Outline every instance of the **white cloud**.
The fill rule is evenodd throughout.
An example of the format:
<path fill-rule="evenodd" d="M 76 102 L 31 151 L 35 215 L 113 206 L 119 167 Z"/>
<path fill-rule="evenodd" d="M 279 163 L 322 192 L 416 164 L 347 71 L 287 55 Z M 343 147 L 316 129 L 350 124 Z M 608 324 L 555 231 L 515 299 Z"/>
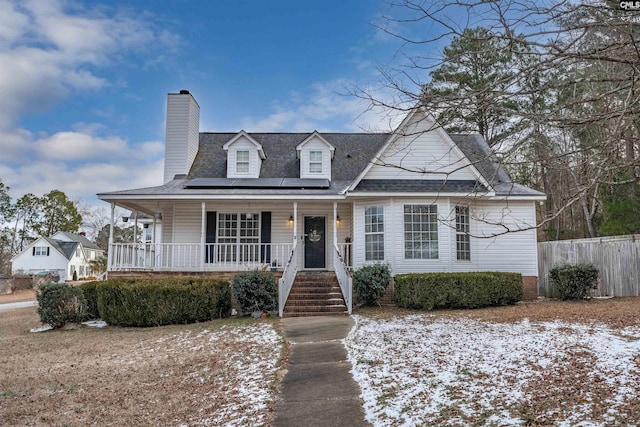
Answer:
<path fill-rule="evenodd" d="M 309 132 L 313 130 L 328 132 L 387 132 L 393 129 L 402 119 L 404 114 L 387 108 L 378 107 L 370 108 L 370 103 L 349 93 L 356 83 L 345 79 L 339 79 L 331 81 L 313 84 L 307 95 L 296 92 L 291 93 L 288 99 L 274 103 L 275 112 L 263 117 L 246 117 L 242 119 L 242 127 L 249 132 Z M 391 99 L 383 90 L 376 90 L 375 96 L 381 99 Z"/>
<path fill-rule="evenodd" d="M 95 192 L 104 192 L 137 187 L 145 187 L 159 185 L 163 178 L 163 143 L 158 141 L 148 141 L 135 147 L 125 141 L 115 137 L 99 138 L 93 135 L 74 132 L 62 132 L 33 142 L 40 148 L 32 160 L 14 166 L 0 163 L 0 176 L 6 184 L 10 185 L 12 196 L 17 197 L 30 192 L 39 196 L 53 189 L 58 189 L 64 192 L 72 199 L 82 198 L 86 201 L 95 200 Z M 72 160 L 82 160 L 76 163 Z"/>
<path fill-rule="evenodd" d="M 60 189 L 73 199 L 82 198 L 95 204 L 95 192 L 157 185 L 162 182 L 164 144 L 158 141 L 134 142 L 113 134 L 101 123 L 79 123 L 69 129 L 49 134 L 19 128 L 16 124 L 24 115 L 51 109 L 71 93 L 99 90 L 122 82 L 111 82 L 100 71 L 107 67 L 122 63 L 130 66 L 126 56 L 134 51 L 140 63 L 160 52 L 171 53 L 182 43 L 180 37 L 154 24 L 148 17 L 140 18 L 129 11 L 118 10 L 110 6 L 88 3 L 90 7 L 62 0 L 0 0 L 0 136 L 0 179 L 12 188 L 11 193 L 15 198 L 29 192 L 39 196 L 54 189 Z"/>

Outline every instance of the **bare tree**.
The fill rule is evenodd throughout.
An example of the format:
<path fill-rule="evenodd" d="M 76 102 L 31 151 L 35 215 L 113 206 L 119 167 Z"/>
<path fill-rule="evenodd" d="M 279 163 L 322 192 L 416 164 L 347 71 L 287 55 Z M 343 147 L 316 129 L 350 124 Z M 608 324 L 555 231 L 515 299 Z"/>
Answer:
<path fill-rule="evenodd" d="M 380 98 L 375 91 L 356 89 L 355 94 L 368 100 L 372 108 L 380 106 L 404 112 L 418 104 L 437 117 L 436 126 L 480 133 L 491 143 L 495 154 L 517 181 L 545 192 L 549 201 L 538 211 L 545 238 L 597 236 L 598 223 L 608 219 L 603 215 L 603 191 L 638 181 L 640 125 L 640 53 L 639 44 L 640 16 L 619 10 L 619 2 L 599 1 L 588 2 L 515 0 L 464 1 L 436 0 L 405 0 L 391 3 L 378 27 L 401 42 L 394 66 L 381 70 L 384 88 L 393 92 L 393 98 Z M 638 198 L 633 185 L 626 196 Z"/>

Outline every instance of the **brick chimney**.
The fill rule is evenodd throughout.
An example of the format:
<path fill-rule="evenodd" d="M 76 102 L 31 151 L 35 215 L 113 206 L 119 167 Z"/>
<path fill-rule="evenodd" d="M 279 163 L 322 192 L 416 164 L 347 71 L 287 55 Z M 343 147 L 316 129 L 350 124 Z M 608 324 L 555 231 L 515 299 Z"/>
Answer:
<path fill-rule="evenodd" d="M 198 150 L 199 138 L 199 127 L 200 109 L 198 103 L 188 90 L 182 90 L 178 93 L 169 93 L 167 99 L 165 150 L 164 177 L 164 183 L 171 181 L 176 174 L 188 174 Z"/>

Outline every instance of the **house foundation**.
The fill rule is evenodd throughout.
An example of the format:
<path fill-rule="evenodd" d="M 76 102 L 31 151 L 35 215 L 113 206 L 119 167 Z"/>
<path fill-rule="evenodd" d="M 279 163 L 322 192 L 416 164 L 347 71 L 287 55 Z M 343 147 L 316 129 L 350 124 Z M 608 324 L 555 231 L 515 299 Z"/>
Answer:
<path fill-rule="evenodd" d="M 523 300 L 534 300 L 538 298 L 538 278 L 535 276 L 523 276 Z"/>

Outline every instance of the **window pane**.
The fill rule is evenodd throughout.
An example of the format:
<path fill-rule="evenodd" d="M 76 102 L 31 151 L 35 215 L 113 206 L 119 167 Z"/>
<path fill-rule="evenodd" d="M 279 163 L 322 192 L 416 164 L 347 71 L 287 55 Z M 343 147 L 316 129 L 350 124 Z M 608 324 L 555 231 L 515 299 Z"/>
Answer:
<path fill-rule="evenodd" d="M 236 172 L 239 173 L 248 173 L 249 171 L 249 151 L 237 151 L 236 154 Z"/>
<path fill-rule="evenodd" d="M 471 258 L 470 254 L 471 250 L 470 245 L 470 237 L 469 232 L 470 228 L 469 219 L 469 206 L 456 206 L 456 252 L 457 260 L 470 260 Z"/>
<path fill-rule="evenodd" d="M 322 173 L 322 152 L 320 151 L 310 151 L 309 154 L 309 173 L 318 173 L 318 174 Z"/>
<path fill-rule="evenodd" d="M 404 219 L 405 259 L 438 259 L 438 240 L 437 205 L 404 205 Z"/>
<path fill-rule="evenodd" d="M 370 206 L 365 208 L 365 260 L 370 261 L 377 261 L 384 260 L 384 221 L 383 206 Z"/>

